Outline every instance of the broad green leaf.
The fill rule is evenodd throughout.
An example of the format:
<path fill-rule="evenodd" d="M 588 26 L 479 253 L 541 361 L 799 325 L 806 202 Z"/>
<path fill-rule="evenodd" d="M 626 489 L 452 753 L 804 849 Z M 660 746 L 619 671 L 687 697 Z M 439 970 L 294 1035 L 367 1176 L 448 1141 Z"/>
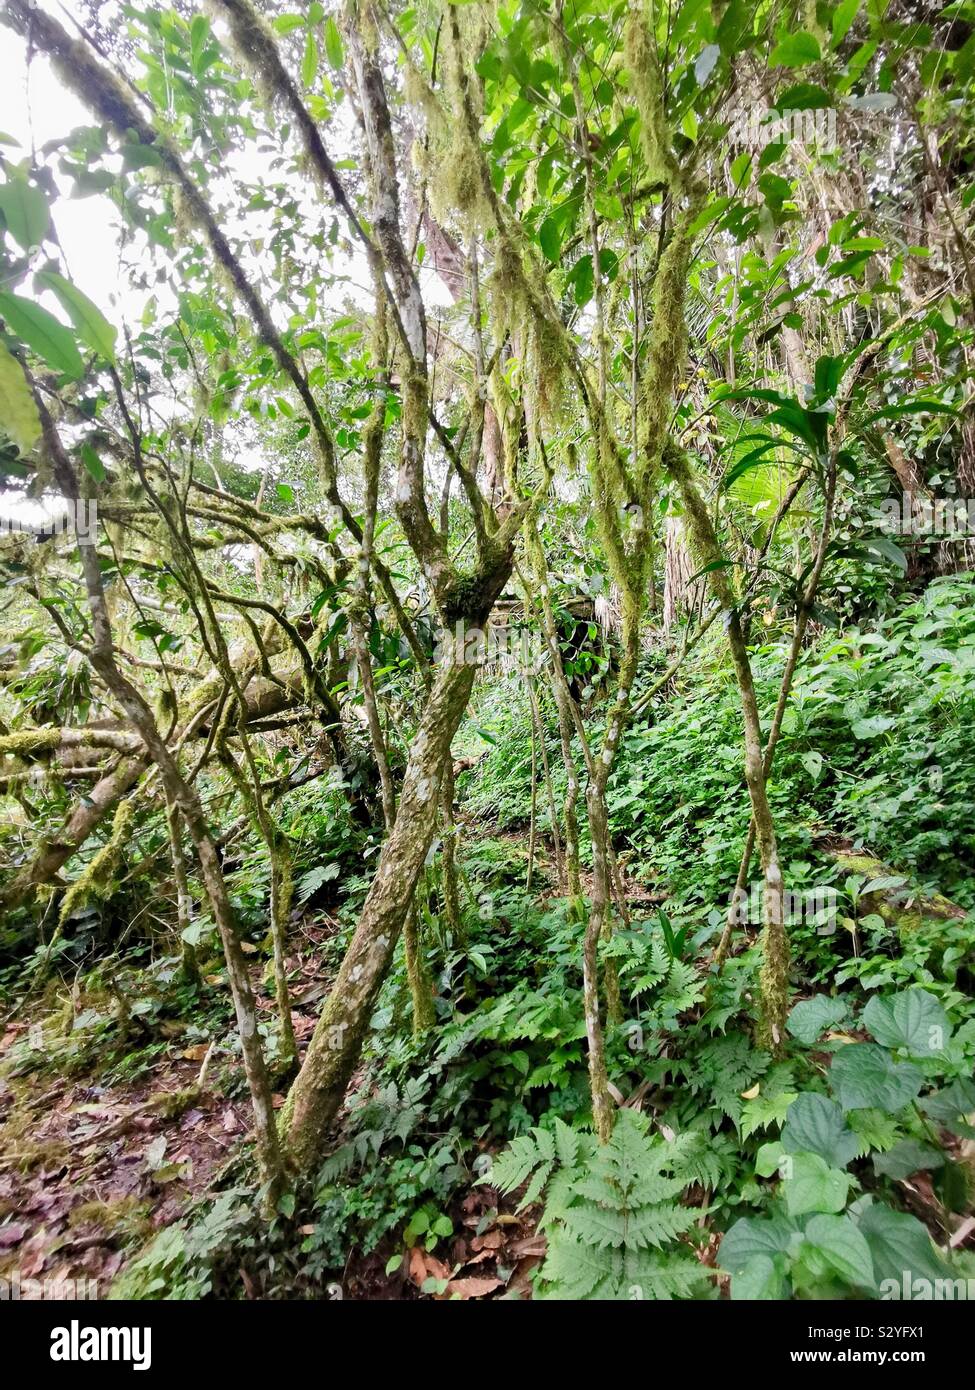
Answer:
<path fill-rule="evenodd" d="M 897 1180 L 904 1179 L 919 1171 L 934 1171 L 944 1166 L 945 1157 L 942 1152 L 915 1139 L 903 1139 L 884 1153 L 873 1155 L 873 1167 L 878 1174 Z"/>
<path fill-rule="evenodd" d="M 30 184 L 22 177 L 14 176 L 0 187 L 0 208 L 8 230 L 24 251 L 29 251 L 40 244 L 47 232 L 50 220 L 46 196 L 40 189 Z"/>
<path fill-rule="evenodd" d="M 752 1256 L 742 1270 L 733 1277 L 730 1292 L 732 1300 L 779 1300 L 784 1297 L 785 1289 L 784 1277 L 781 1267 L 783 1260 L 780 1255 L 777 1260 L 766 1254 L 757 1254 Z"/>
<path fill-rule="evenodd" d="M 106 470 L 94 448 L 87 442 L 83 442 L 80 452 L 81 460 L 86 470 L 95 482 L 102 482 L 106 476 Z"/>
<path fill-rule="evenodd" d="M 33 396 L 20 363 L 0 341 L 0 428 L 14 441 L 21 453 L 28 453 L 41 434 L 41 423 Z"/>
<path fill-rule="evenodd" d="M 304 26 L 305 21 L 303 15 L 291 13 L 276 17 L 271 22 L 274 29 L 279 35 L 284 36 Z"/>
<path fill-rule="evenodd" d="M 849 1213 L 869 1246 L 877 1281 L 895 1280 L 898 1287 L 887 1292 L 901 1298 L 903 1274 L 907 1273 L 909 1282 L 916 1277 L 932 1279 L 944 1277 L 949 1271 L 939 1258 L 928 1231 L 915 1217 L 895 1211 L 870 1196 L 860 1199 L 851 1206 Z"/>
<path fill-rule="evenodd" d="M 846 1003 L 840 999 L 834 999 L 822 994 L 818 994 L 809 999 L 801 1001 L 794 1006 L 788 1017 L 787 1028 L 791 1035 L 808 1047 L 816 1042 L 828 1028 L 836 1026 L 846 1018 L 848 1011 Z"/>
<path fill-rule="evenodd" d="M 700 53 L 694 63 L 694 74 L 699 86 L 704 86 L 721 57 L 721 50 L 718 44 L 709 44 Z"/>
<path fill-rule="evenodd" d="M 873 996 L 864 1011 L 863 1022 L 877 1042 L 886 1047 L 903 1049 L 912 1057 L 921 1058 L 942 1052 L 947 1044 L 951 1029 L 946 1014 L 936 998 L 921 988 L 910 988 L 891 997 Z"/>
<path fill-rule="evenodd" d="M 0 297 L 0 315 L 14 334 L 41 357 L 55 370 L 71 378 L 79 378 L 83 372 L 83 363 L 72 333 L 46 310 L 33 302 L 8 292 L 1 292 Z"/>
<path fill-rule="evenodd" d="M 869 1043 L 847 1045 L 834 1059 L 830 1071 L 830 1084 L 843 1110 L 875 1108 L 892 1113 L 915 1099 L 920 1090 L 923 1079 L 921 1072 L 910 1063 L 896 1063 L 885 1048 Z"/>
<path fill-rule="evenodd" d="M 777 1214 L 768 1218 L 745 1217 L 740 1219 L 731 1226 L 722 1239 L 718 1257 L 721 1268 L 732 1274 L 740 1273 L 755 1255 L 763 1254 L 773 1256 L 788 1249 L 799 1228 L 797 1223 L 783 1214 Z"/>
<path fill-rule="evenodd" d="M 965 1078 L 959 1078 L 946 1087 L 925 1097 L 920 1103 L 920 1107 L 927 1116 L 948 1128 L 956 1128 L 959 1117 L 975 1113 L 975 1081 Z"/>
<path fill-rule="evenodd" d="M 110 362 L 115 361 L 115 340 L 118 332 L 88 297 L 72 283 L 58 273 L 50 271 L 40 271 L 35 278 L 36 283 L 54 293 L 69 316 L 79 336 L 86 345 Z"/>
<path fill-rule="evenodd" d="M 833 99 L 825 89 L 815 84 L 799 83 L 790 88 L 776 99 L 776 110 L 787 111 L 830 108 L 833 104 Z"/>
<path fill-rule="evenodd" d="M 869 1289 L 873 1288 L 875 1277 L 872 1256 L 865 1237 L 849 1216 L 819 1215 L 812 1218 L 805 1229 L 805 1239 L 846 1282 Z"/>
<path fill-rule="evenodd" d="M 544 220 L 539 228 L 538 241 L 543 253 L 552 264 L 558 264 L 561 251 L 561 234 L 558 222 L 553 217 L 549 217 Z"/>
<path fill-rule="evenodd" d="M 851 730 L 855 738 L 862 740 L 872 739 L 892 729 L 896 722 L 893 718 L 882 716 L 874 716 L 867 718 L 854 720 L 851 725 Z"/>
<path fill-rule="evenodd" d="M 791 1157 L 791 1162 L 784 1172 L 782 1187 L 788 1212 L 793 1217 L 819 1212 L 837 1213 L 845 1207 L 851 1180 L 846 1173 L 827 1164 L 818 1154 L 800 1152 Z"/>
<path fill-rule="evenodd" d="M 792 69 L 802 67 L 819 60 L 821 56 L 820 46 L 816 38 L 806 31 L 800 30 L 783 38 L 772 51 L 769 61 L 770 67 L 786 67 Z"/>
<path fill-rule="evenodd" d="M 859 891 L 862 896 L 875 892 L 904 887 L 908 881 L 902 875 L 882 875 L 865 883 Z"/>
<path fill-rule="evenodd" d="M 783 1146 L 789 1153 L 810 1152 L 818 1155 L 833 1168 L 844 1168 L 856 1156 L 859 1146 L 856 1135 L 848 1129 L 839 1105 L 828 1097 L 815 1093 L 807 1092 L 800 1095 L 790 1108 L 781 1138 Z"/>
<path fill-rule="evenodd" d="M 818 781 L 822 771 L 823 765 L 823 759 L 821 754 L 813 750 L 809 750 L 801 756 L 801 762 L 808 772 L 814 783 Z"/>
<path fill-rule="evenodd" d="M 907 558 L 903 551 L 895 542 L 885 537 L 874 537 L 865 542 L 866 550 L 894 564 L 905 575 L 908 568 Z"/>
<path fill-rule="evenodd" d="M 855 19 L 860 6 L 861 0 L 842 0 L 833 15 L 831 29 L 832 47 L 837 48 L 850 29 Z"/>

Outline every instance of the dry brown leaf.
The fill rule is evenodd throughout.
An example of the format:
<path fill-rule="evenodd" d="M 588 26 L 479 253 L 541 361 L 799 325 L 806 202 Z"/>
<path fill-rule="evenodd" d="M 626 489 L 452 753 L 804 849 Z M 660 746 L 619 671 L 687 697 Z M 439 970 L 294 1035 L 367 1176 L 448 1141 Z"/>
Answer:
<path fill-rule="evenodd" d="M 449 1280 L 451 1273 L 451 1268 L 431 1254 L 424 1251 L 423 1254 L 427 1272 L 427 1277 L 432 1277 L 441 1280 Z"/>
<path fill-rule="evenodd" d="M 408 1271 L 410 1279 L 419 1288 L 427 1277 L 427 1270 L 424 1257 L 425 1253 L 421 1247 L 417 1246 L 410 1249 L 408 1257 Z"/>
<path fill-rule="evenodd" d="M 445 1291 L 444 1298 L 458 1297 L 463 1300 L 484 1297 L 502 1285 L 502 1280 L 491 1277 L 471 1277 L 451 1280 Z"/>

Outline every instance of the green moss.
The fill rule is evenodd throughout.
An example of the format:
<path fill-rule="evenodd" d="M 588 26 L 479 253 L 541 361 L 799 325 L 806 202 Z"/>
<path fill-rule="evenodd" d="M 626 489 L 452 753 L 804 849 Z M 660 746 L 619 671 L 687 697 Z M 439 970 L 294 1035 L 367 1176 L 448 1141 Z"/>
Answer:
<path fill-rule="evenodd" d="M 63 925 L 77 910 L 96 900 L 104 900 L 110 895 L 115 873 L 127 840 L 134 814 L 134 803 L 132 799 L 125 799 L 120 802 L 116 810 L 109 839 L 67 891 L 62 901 L 59 914 L 59 925 Z"/>
<path fill-rule="evenodd" d="M 650 182 L 673 186 L 679 182 L 679 173 L 671 148 L 671 141 L 665 115 L 659 63 L 646 20 L 635 8 L 628 13 L 624 34 L 624 55 L 634 99 L 640 118 L 640 138 Z"/>
<path fill-rule="evenodd" d="M 0 757 L 7 756 L 13 757 L 26 761 L 47 761 L 61 743 L 61 730 L 55 727 L 51 728 L 18 731 L 0 737 Z"/>

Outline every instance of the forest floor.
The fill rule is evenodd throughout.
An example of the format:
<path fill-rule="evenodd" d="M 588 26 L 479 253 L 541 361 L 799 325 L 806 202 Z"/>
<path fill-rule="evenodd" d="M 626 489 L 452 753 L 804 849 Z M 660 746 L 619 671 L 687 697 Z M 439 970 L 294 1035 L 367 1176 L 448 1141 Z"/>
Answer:
<path fill-rule="evenodd" d="M 227 1095 L 216 1068 L 209 1070 L 206 1043 L 187 1047 L 178 1039 L 139 1079 L 103 1084 L 97 1055 L 82 1071 L 64 1075 L 51 1065 L 19 1075 L 20 1068 L 2 1066 L 13 1050 L 50 1036 L 51 1020 L 39 1005 L 0 1033 L 0 1279 L 74 1284 L 102 1298 L 126 1264 L 157 1233 L 176 1221 L 196 1199 L 217 1196 L 247 1157 L 250 1116 L 246 1095 Z M 455 1203 L 455 1235 L 442 1260 L 417 1245 L 397 1270 L 387 1271 L 388 1250 L 352 1256 L 341 1280 L 345 1298 L 414 1299 L 429 1280 L 449 1281 L 449 1297 L 482 1298 L 502 1288 L 530 1297 L 530 1273 L 544 1256 L 545 1242 L 536 1232 L 537 1208 L 517 1215 L 496 1211 L 496 1196 L 474 1186 Z M 329 980 L 316 965 L 315 942 L 335 928 L 326 917 L 321 925 L 308 918 L 301 923 L 302 949 L 291 959 L 293 1022 L 300 1054 L 310 1038 Z M 251 975 L 259 1010 L 270 1014 L 276 1002 L 256 962 Z M 241 1268 L 242 1296 L 257 1296 L 245 1270 Z M 209 976 L 206 989 L 226 989 L 222 976 Z M 273 1094 L 276 1108 L 284 1104 L 284 1093 Z"/>

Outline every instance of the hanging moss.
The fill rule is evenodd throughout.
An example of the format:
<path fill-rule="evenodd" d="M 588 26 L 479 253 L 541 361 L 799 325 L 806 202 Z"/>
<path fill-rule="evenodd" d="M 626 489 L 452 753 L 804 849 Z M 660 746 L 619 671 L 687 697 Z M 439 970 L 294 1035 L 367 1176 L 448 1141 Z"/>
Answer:
<path fill-rule="evenodd" d="M 646 19 L 637 9 L 631 9 L 627 17 L 624 33 L 624 54 L 634 98 L 640 118 L 640 139 L 647 167 L 647 177 L 650 182 L 676 188 L 681 177 L 672 152 L 670 136 L 665 116 L 660 68 Z"/>
<path fill-rule="evenodd" d="M 444 26 L 443 36 L 445 81 L 444 90 L 446 114 L 429 93 L 420 99 L 427 118 L 431 148 L 429 155 L 430 201 L 434 214 L 442 224 L 457 215 L 468 225 L 482 224 L 489 217 L 489 205 L 486 198 L 473 92 L 465 68 L 479 52 L 482 41 L 470 24 L 470 16 L 458 17 L 455 6 L 450 23 Z M 415 73 L 412 79 L 415 87 L 419 75 Z"/>

